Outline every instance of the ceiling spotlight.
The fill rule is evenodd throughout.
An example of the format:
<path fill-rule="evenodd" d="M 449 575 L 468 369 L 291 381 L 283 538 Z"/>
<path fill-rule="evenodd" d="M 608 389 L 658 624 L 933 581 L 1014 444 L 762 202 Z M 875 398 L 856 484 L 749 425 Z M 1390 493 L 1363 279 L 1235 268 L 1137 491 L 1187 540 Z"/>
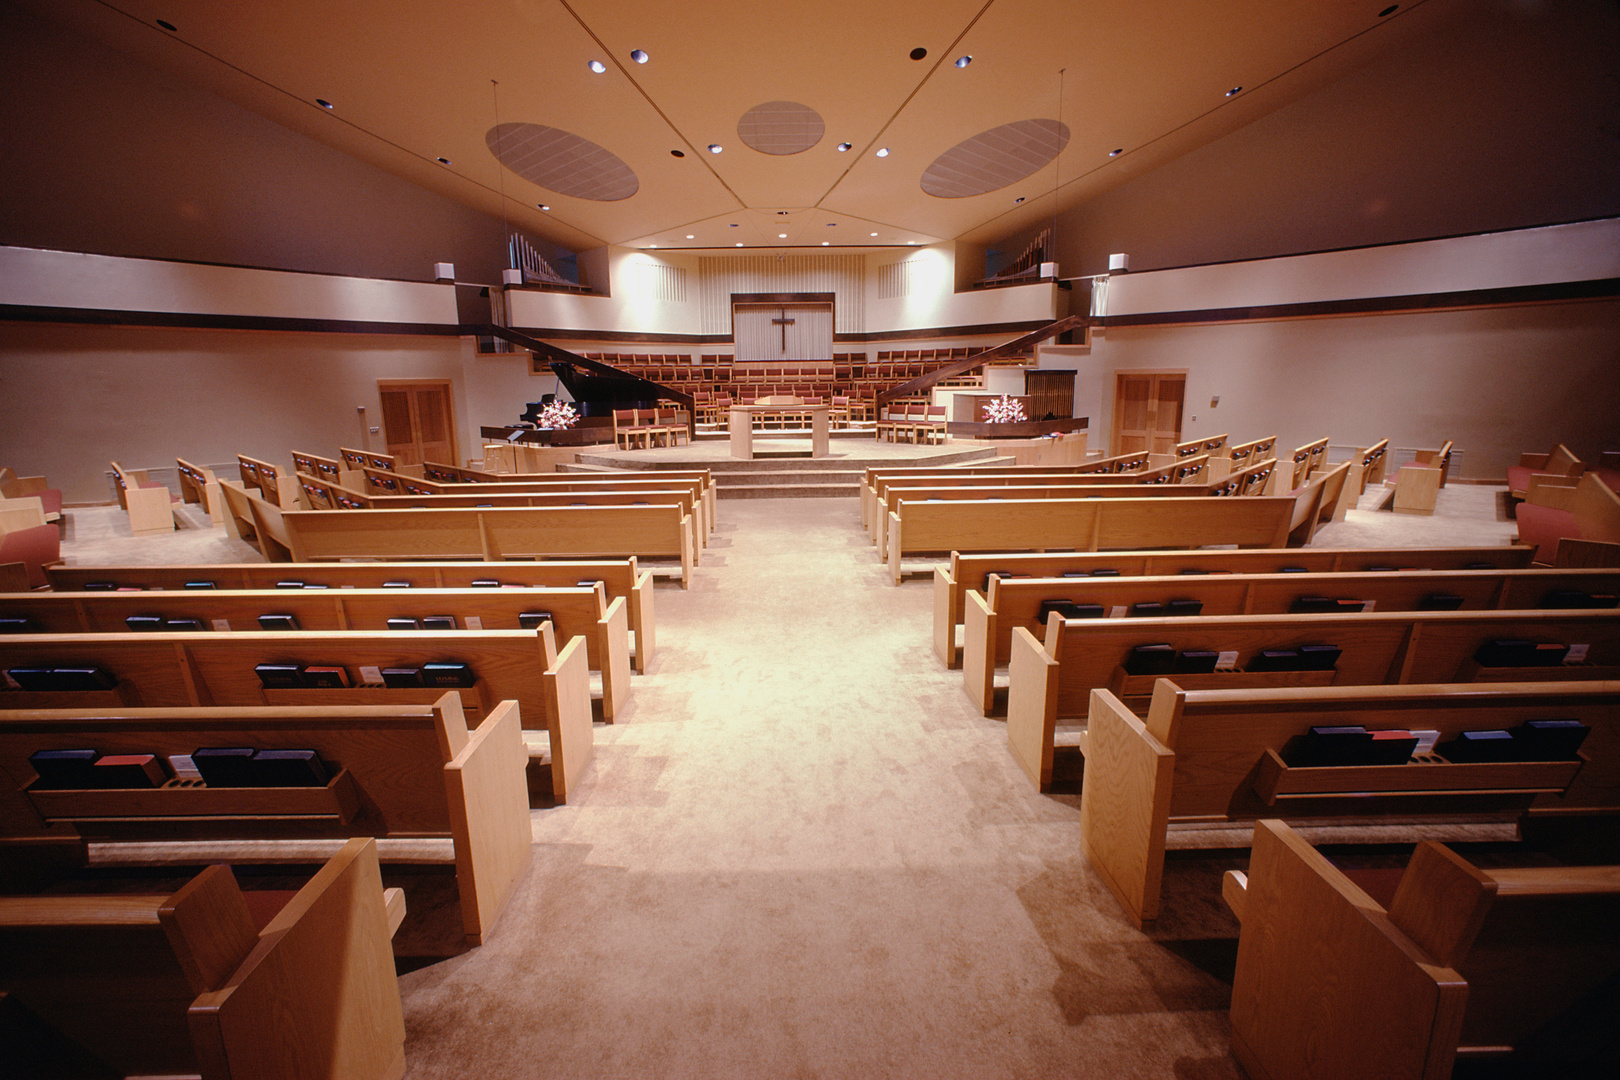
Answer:
<path fill-rule="evenodd" d="M 957 68 L 965 68 L 972 62 L 973 58 L 971 55 L 965 55 L 958 58 L 954 63 Z"/>
<path fill-rule="evenodd" d="M 852 143 L 847 142 L 839 143 L 836 148 L 839 152 L 847 152 L 852 149 Z"/>
<path fill-rule="evenodd" d="M 685 155 L 683 151 L 677 149 L 670 152 L 673 157 L 680 158 L 684 158 Z"/>
<path fill-rule="evenodd" d="M 657 249 L 659 245 L 655 244 L 651 244 L 650 243 L 649 248 L 653 249 Z"/>
<path fill-rule="evenodd" d="M 318 98 L 314 100 L 316 104 L 324 109 L 329 110 L 335 109 L 333 103 L 325 99 Z"/>
<path fill-rule="evenodd" d="M 779 234 L 779 238 L 787 238 L 787 234 Z"/>
<path fill-rule="evenodd" d="M 633 61 L 639 64 L 646 64 L 650 58 L 646 52 L 640 49 L 631 50 L 630 56 Z"/>
<path fill-rule="evenodd" d="M 449 165 L 452 163 L 450 159 L 441 156 L 437 158 L 438 162 L 444 165 Z"/>
<path fill-rule="evenodd" d="M 723 151 L 723 147 L 719 144 L 709 144 L 708 149 L 711 154 L 718 154 Z"/>
<path fill-rule="evenodd" d="M 685 238 L 689 240 L 695 239 L 695 234 L 687 234 Z"/>
<path fill-rule="evenodd" d="M 885 147 L 877 150 L 876 155 L 877 157 L 882 158 L 889 156 L 890 152 L 889 148 Z"/>
<path fill-rule="evenodd" d="M 1109 157 L 1117 157 L 1123 153 L 1123 148 L 1117 148 L 1109 152 Z"/>
<path fill-rule="evenodd" d="M 907 242 L 908 246 L 916 246 L 918 241 L 912 240 Z"/>
<path fill-rule="evenodd" d="M 1400 4 L 1393 4 L 1379 12 L 1378 17 L 1383 18 L 1395 13 L 1399 8 Z M 160 25 L 167 25 L 160 22 Z"/>
<path fill-rule="evenodd" d="M 1015 205 L 1021 204 L 1025 201 L 1025 197 L 1020 196 L 1015 199 Z"/>
<path fill-rule="evenodd" d="M 778 211 L 776 212 L 778 216 L 786 216 L 790 213 L 784 210 L 782 211 Z"/>
<path fill-rule="evenodd" d="M 823 241 L 820 246 L 830 246 L 830 241 Z"/>
<path fill-rule="evenodd" d="M 549 205 L 541 203 L 536 206 L 543 211 L 549 211 L 550 209 Z"/>
<path fill-rule="evenodd" d="M 1235 96 L 1241 92 L 1243 88 L 1242 86 L 1238 86 L 1227 91 L 1225 96 L 1229 98 Z"/>
<path fill-rule="evenodd" d="M 156 19 L 155 21 L 158 26 L 166 31 L 177 32 L 177 27 L 173 24 L 167 21 L 160 19 Z"/>
<path fill-rule="evenodd" d="M 879 235 L 877 232 L 873 232 L 869 235 L 874 238 Z"/>
<path fill-rule="evenodd" d="M 599 74 L 605 73 L 607 69 L 605 63 L 599 60 L 593 59 L 587 65 L 590 71 Z"/>
<path fill-rule="evenodd" d="M 909 56 L 914 61 L 919 61 L 923 59 L 927 56 L 927 49 L 922 47 L 917 47 L 910 51 Z"/>
<path fill-rule="evenodd" d="M 734 245 L 739 248 L 740 248 L 744 246 L 743 242 L 739 242 Z"/>

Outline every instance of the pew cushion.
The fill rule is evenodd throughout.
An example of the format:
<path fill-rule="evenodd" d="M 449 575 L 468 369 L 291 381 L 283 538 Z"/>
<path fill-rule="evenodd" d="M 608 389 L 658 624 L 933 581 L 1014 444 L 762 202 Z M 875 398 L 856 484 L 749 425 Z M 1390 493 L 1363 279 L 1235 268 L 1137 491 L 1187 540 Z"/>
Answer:
<path fill-rule="evenodd" d="M 1582 532 L 1575 516 L 1571 511 L 1529 503 L 1523 503 L 1518 506 L 1517 520 L 1521 543 L 1534 547 L 1533 562 L 1548 565 L 1552 564 L 1560 540 L 1564 538 L 1582 538 Z"/>
<path fill-rule="evenodd" d="M 0 536 L 0 564 L 20 561 L 26 568 L 29 588 L 40 588 L 49 584 L 43 567 L 60 561 L 60 533 L 56 525 L 45 524 L 12 531 Z"/>
<path fill-rule="evenodd" d="M 1620 493 L 1620 469 L 1608 468 L 1598 468 L 1592 470 L 1604 484 L 1616 493 Z"/>
<path fill-rule="evenodd" d="M 1509 491 L 1516 494 L 1526 492 L 1529 484 L 1530 478 L 1537 470 L 1531 467 L 1522 465 L 1509 466 L 1507 473 L 1507 483 Z"/>

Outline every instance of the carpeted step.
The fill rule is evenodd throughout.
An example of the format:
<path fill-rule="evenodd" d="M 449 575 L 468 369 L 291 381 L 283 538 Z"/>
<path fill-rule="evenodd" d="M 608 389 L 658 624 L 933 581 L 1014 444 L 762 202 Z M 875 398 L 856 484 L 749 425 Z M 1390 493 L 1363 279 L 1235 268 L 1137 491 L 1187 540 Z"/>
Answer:
<path fill-rule="evenodd" d="M 857 498 L 859 493 L 858 483 L 840 484 L 810 483 L 759 483 L 749 482 L 716 486 L 716 497 L 722 499 L 801 498 Z"/>

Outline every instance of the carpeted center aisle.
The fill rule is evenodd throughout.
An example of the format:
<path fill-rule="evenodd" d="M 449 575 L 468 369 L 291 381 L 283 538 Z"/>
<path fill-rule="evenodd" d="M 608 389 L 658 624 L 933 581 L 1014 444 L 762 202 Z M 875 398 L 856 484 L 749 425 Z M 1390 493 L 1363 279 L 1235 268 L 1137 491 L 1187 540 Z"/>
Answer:
<path fill-rule="evenodd" d="M 666 586 L 657 592 L 659 653 L 618 725 L 596 728 L 596 761 L 572 805 L 534 812 L 535 866 L 485 946 L 404 975 L 407 1077 L 1237 1077 L 1226 1050 L 1230 943 L 1207 943 L 1236 933 L 1218 906 L 1218 882 L 1175 906 L 1184 913 L 1146 937 L 1131 926 L 1078 852 L 1077 798 L 1038 795 L 1008 755 L 1002 722 L 976 717 L 955 672 L 947 672 L 930 650 L 931 588 L 919 580 L 892 588 L 859 524 L 855 500 L 721 501 L 718 528 L 689 592 Z"/>

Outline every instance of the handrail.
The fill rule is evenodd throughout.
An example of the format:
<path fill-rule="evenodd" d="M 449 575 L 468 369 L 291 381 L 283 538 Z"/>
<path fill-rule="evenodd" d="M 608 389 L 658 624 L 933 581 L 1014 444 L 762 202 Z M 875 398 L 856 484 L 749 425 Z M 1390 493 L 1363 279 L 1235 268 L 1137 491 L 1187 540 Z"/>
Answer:
<path fill-rule="evenodd" d="M 899 384 L 877 394 L 875 404 L 878 409 L 898 398 L 910 396 L 930 389 L 939 382 L 982 365 L 992 358 L 1017 352 L 1088 322 L 1087 316 L 1070 316 L 1008 342 L 960 360 L 954 361 L 920 377 Z"/>

